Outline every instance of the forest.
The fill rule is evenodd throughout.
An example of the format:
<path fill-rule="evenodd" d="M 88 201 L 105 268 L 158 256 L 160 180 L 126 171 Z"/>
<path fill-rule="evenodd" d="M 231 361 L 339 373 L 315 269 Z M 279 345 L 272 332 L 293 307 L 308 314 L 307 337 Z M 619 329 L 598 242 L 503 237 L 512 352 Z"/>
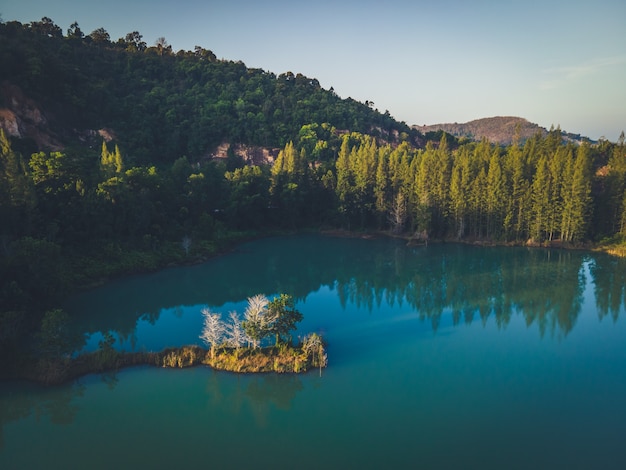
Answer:
<path fill-rule="evenodd" d="M 194 51 L 173 52 L 163 37 L 149 47 L 136 30 L 114 42 L 102 27 L 86 36 L 75 22 L 65 33 L 48 18 L 30 24 L 0 23 L 0 84 L 18 88 L 50 114 L 49 131 L 59 145 L 46 149 L 32 139 L 13 137 L 0 128 L 0 356 L 4 367 L 14 351 L 43 352 L 50 339 L 62 335 L 63 313 L 58 308 L 66 296 L 77 289 L 119 275 L 205 259 L 240 239 L 267 233 L 330 229 L 385 233 L 422 243 L 438 240 L 586 247 L 609 243 L 620 245 L 626 232 L 626 145 L 623 132 L 618 142 L 566 143 L 559 128 L 505 146 L 457 139 L 444 133 L 424 135 L 367 104 L 339 97 L 331 90 L 324 90 L 315 79 L 289 73 L 279 75 L 246 67 L 243 63 L 217 59 L 211 51 L 198 46 Z M 274 161 L 254 166 L 231 151 L 226 158 L 212 158 L 211 150 L 224 142 L 280 149 Z M 115 138 L 105 139 L 87 130 L 112 129 Z M 9 107 L 8 98 L 3 95 L 0 108 Z"/>

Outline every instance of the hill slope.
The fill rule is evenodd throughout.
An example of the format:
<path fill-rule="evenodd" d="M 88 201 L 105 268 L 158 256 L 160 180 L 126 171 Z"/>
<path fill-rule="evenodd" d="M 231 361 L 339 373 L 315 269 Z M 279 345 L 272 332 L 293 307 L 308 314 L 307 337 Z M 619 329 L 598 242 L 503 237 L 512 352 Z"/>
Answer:
<path fill-rule="evenodd" d="M 519 117 L 494 117 L 478 119 L 465 123 L 447 123 L 422 126 L 413 126 L 413 128 L 425 134 L 429 132 L 434 132 L 442 130 L 457 137 L 464 137 L 474 140 L 480 140 L 484 138 L 491 142 L 503 144 L 507 145 L 511 143 L 517 134 L 519 134 L 519 139 L 523 141 L 535 135 L 539 132 L 543 135 L 547 133 L 546 129 Z"/>
<path fill-rule="evenodd" d="M 33 147 L 50 149 L 72 144 L 85 145 L 86 136 L 107 128 L 135 162 L 170 162 L 184 155 L 194 159 L 209 154 L 224 141 L 267 147 L 280 147 L 298 138 L 303 125 L 328 123 L 331 128 L 371 134 L 386 142 L 397 140 L 402 132 L 416 141 L 418 135 L 405 124 L 350 98 L 342 99 L 331 90 L 323 89 L 317 80 L 289 72 L 279 75 L 247 67 L 241 62 L 218 60 L 211 51 L 198 47 L 193 51 L 173 52 L 168 48 L 149 47 L 130 36 L 113 42 L 106 38 L 76 35 L 66 37 L 50 19 L 24 25 L 18 22 L 0 23 L 0 80 L 3 92 L 0 97 L 0 123 L 10 136 L 31 138 Z M 37 111 L 35 119 L 24 110 Z"/>
<path fill-rule="evenodd" d="M 444 131 L 458 138 L 467 138 L 471 140 L 479 141 L 484 138 L 493 143 L 504 145 L 509 145 L 515 140 L 516 136 L 523 142 L 539 133 L 541 136 L 547 136 L 548 130 L 521 117 L 503 116 L 505 117 L 498 116 L 474 120 L 466 123 L 447 123 L 419 126 L 412 126 L 412 130 L 416 130 L 426 135 L 432 132 Z M 561 131 L 562 137 L 564 142 L 573 142 L 579 144 L 583 142 L 595 143 L 590 139 L 577 134 Z"/>

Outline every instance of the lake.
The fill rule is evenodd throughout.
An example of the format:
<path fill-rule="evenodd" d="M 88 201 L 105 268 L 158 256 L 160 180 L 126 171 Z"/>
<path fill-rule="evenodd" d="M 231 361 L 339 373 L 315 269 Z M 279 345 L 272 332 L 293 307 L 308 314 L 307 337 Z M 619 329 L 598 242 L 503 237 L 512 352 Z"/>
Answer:
<path fill-rule="evenodd" d="M 146 275 L 127 277 L 72 297 L 65 307 L 76 331 L 85 335 L 80 350 L 96 350 L 104 332 L 113 332 L 118 350 L 158 350 L 169 345 L 198 344 L 204 307 L 226 315 L 232 310 L 243 312 L 248 296 L 291 294 L 304 318 L 294 336 L 319 331 L 328 343 L 329 368 L 300 375 L 241 375 L 213 371 L 205 366 L 188 369 L 131 368 L 108 374 L 93 374 L 63 386 L 50 388 L 22 382 L 0 382 L 0 469 L 69 468 L 293 468 L 626 468 L 626 323 L 624 319 L 626 261 L 596 253 L 529 248 L 481 247 L 457 244 L 406 245 L 403 241 L 383 238 L 370 240 L 301 235 L 263 239 L 243 244 L 233 252 L 199 265 L 173 268 Z"/>

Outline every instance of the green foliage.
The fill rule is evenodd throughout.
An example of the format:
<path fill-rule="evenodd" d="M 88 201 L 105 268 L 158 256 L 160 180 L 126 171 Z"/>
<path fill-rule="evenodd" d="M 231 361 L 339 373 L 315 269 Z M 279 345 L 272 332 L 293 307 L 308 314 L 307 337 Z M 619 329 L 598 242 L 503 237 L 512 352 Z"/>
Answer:
<path fill-rule="evenodd" d="M 124 167 L 123 159 L 118 145 L 115 145 L 114 152 L 110 152 L 105 141 L 102 141 L 102 148 L 100 165 L 103 175 L 110 177 L 114 175 L 123 171 Z"/>
<path fill-rule="evenodd" d="M 48 358 L 59 358 L 67 356 L 77 349 L 81 345 L 82 337 L 72 332 L 70 328 L 69 319 L 67 313 L 60 309 L 54 309 L 48 311 L 44 314 L 39 332 L 37 334 L 37 348 L 38 352 Z"/>
<path fill-rule="evenodd" d="M 281 342 L 289 343 L 291 340 L 290 332 L 296 329 L 296 324 L 303 320 L 303 315 L 295 309 L 295 303 L 292 296 L 285 294 L 281 294 L 269 302 L 268 307 L 270 317 L 275 318 L 274 322 L 270 325 L 269 332 L 275 336 L 277 345 Z"/>
<path fill-rule="evenodd" d="M 254 347 L 259 347 L 262 341 L 271 334 L 271 326 L 275 318 L 269 315 L 273 312 L 269 312 L 267 307 L 269 302 L 265 296 L 261 295 L 258 295 L 248 298 L 248 305 L 244 313 L 244 319 L 242 325 L 244 331 Z"/>
<path fill-rule="evenodd" d="M 58 111 L 58 117 L 67 125 L 79 129 L 108 127 L 115 130 L 135 165 L 157 161 L 171 162 L 185 154 L 198 158 L 225 141 L 277 147 L 296 140 L 312 159 L 327 159 L 331 157 L 327 144 L 333 145 L 326 134 L 333 128 L 376 133 L 379 139 L 395 141 L 394 133 L 404 133 L 415 139 L 417 132 L 360 102 L 340 99 L 332 90 L 324 90 L 317 80 L 289 72 L 278 76 L 258 69 L 250 69 L 240 62 L 218 60 L 211 51 L 198 46 L 192 51 L 173 53 L 165 38 L 159 38 L 154 47 L 147 47 L 139 32 L 134 31 L 114 42 L 104 28 L 98 28 L 85 37 L 77 23 L 71 24 L 66 38 L 49 18 L 28 25 L 0 24 L 0 79 L 20 86 L 27 95 Z M 329 123 L 327 128 L 312 123 Z"/>
<path fill-rule="evenodd" d="M 258 347 L 265 339 L 271 336 L 275 336 L 275 345 L 279 345 L 282 341 L 286 343 L 290 343 L 290 332 L 296 328 L 296 324 L 302 320 L 302 314 L 296 310 L 293 298 L 286 294 L 282 294 L 270 301 L 263 295 L 254 296 L 248 299 L 248 306 L 244 314 L 244 318 L 242 325 L 244 332 L 254 345 Z"/>

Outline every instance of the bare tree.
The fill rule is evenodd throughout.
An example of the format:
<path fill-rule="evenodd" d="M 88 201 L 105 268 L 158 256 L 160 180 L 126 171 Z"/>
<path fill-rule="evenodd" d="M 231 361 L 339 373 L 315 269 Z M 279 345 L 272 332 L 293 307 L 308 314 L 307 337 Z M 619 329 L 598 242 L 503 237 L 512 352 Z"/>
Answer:
<path fill-rule="evenodd" d="M 269 301 L 264 295 L 259 294 L 252 297 L 248 298 L 248 306 L 244 313 L 244 319 L 242 325 L 246 334 L 255 348 L 259 346 L 262 340 L 271 333 L 271 328 L 277 317 L 276 313 L 268 309 Z"/>
<path fill-rule="evenodd" d="M 225 328 L 226 343 L 230 346 L 238 349 L 242 347 L 245 343 L 250 341 L 245 332 L 243 328 L 242 323 L 237 312 L 232 310 L 229 314 L 230 323 L 227 324 Z"/>
<path fill-rule="evenodd" d="M 320 376 L 321 374 L 321 369 L 327 365 L 327 357 L 321 336 L 316 333 L 312 333 L 304 337 L 302 341 L 302 350 L 306 356 L 311 358 L 311 365 L 320 367 Z"/>
<path fill-rule="evenodd" d="M 211 355 L 214 359 L 216 348 L 221 344 L 225 331 L 225 326 L 221 319 L 221 315 L 218 313 L 212 313 L 207 307 L 201 310 L 204 317 L 204 326 L 200 337 L 211 349 Z"/>
<path fill-rule="evenodd" d="M 158 55 L 163 56 L 164 54 L 167 55 L 171 54 L 172 50 L 171 44 L 170 46 L 164 37 L 159 37 L 155 42 L 155 47 L 156 45 Z"/>

